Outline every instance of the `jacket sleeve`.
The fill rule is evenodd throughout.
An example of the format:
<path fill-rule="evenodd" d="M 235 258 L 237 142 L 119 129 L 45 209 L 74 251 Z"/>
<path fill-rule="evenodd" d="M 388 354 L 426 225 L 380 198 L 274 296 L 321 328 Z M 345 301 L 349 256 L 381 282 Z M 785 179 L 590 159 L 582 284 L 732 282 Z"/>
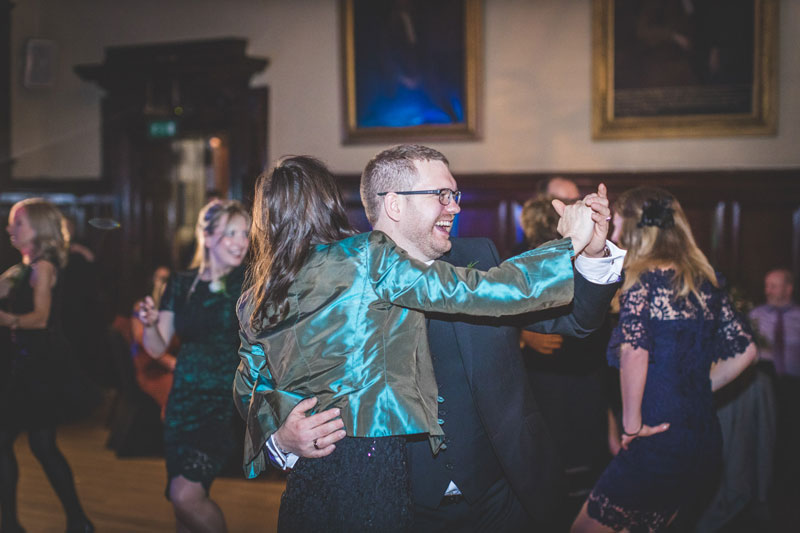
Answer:
<path fill-rule="evenodd" d="M 610 284 L 596 284 L 588 281 L 574 267 L 574 298 L 570 305 L 537 312 L 528 313 L 513 318 L 513 324 L 525 329 L 541 333 L 553 333 L 577 337 L 585 337 L 603 326 L 611 302 L 622 281 Z M 476 255 L 490 262 L 484 266 L 494 266 L 500 264 L 500 256 L 493 242 L 489 239 L 475 239 L 467 248 L 463 248 L 460 255 L 463 256 L 479 246 L 485 245 L 488 251 L 476 250 Z"/>
<path fill-rule="evenodd" d="M 566 305 L 573 299 L 572 245 L 570 239 L 560 239 L 510 259 L 485 272 L 473 268 L 457 267 L 440 260 L 428 265 L 411 258 L 405 251 L 397 247 L 384 233 L 372 232 L 368 248 L 369 257 L 367 262 L 374 290 L 382 300 L 398 306 L 424 311 L 482 316 L 495 316 L 512 315 Z"/>
<path fill-rule="evenodd" d="M 621 282 L 609 284 L 595 284 L 585 279 L 579 272 L 575 271 L 574 276 L 574 298 L 571 306 L 562 310 L 557 314 L 548 312 L 525 315 L 525 319 L 520 324 L 524 329 L 541 333 L 555 333 L 578 337 L 585 337 L 602 326 L 614 295 L 620 286 Z"/>
<path fill-rule="evenodd" d="M 246 423 L 246 433 L 244 443 L 244 473 L 249 478 L 255 477 L 266 468 L 268 460 L 263 451 L 266 440 L 279 426 L 276 415 L 268 401 L 264 401 L 265 396 L 274 390 L 274 383 L 266 362 L 265 349 L 258 343 L 252 343 L 244 331 L 240 331 L 241 344 L 239 350 L 240 362 L 235 374 L 233 388 L 234 404 Z"/>

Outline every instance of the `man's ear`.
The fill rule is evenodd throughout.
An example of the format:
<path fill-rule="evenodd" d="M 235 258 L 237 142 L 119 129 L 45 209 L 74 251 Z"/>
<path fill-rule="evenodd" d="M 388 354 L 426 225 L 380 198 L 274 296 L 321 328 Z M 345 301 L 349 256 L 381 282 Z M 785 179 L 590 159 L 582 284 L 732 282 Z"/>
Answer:
<path fill-rule="evenodd" d="M 386 214 L 391 220 L 396 222 L 400 220 L 403 209 L 402 202 L 398 194 L 390 192 L 383 197 L 383 209 Z"/>

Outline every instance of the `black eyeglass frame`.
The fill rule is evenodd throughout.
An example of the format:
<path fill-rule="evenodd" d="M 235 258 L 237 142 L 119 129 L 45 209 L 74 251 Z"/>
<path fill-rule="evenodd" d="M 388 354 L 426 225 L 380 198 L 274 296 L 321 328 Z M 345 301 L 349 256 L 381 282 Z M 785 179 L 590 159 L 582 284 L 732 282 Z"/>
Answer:
<path fill-rule="evenodd" d="M 385 196 L 391 192 L 395 194 L 404 195 L 438 195 L 440 204 L 444 206 L 449 205 L 453 198 L 458 206 L 462 195 L 461 191 L 455 191 L 449 188 L 441 188 L 443 189 L 432 190 L 410 191 L 389 191 L 377 193 L 378 196 Z"/>

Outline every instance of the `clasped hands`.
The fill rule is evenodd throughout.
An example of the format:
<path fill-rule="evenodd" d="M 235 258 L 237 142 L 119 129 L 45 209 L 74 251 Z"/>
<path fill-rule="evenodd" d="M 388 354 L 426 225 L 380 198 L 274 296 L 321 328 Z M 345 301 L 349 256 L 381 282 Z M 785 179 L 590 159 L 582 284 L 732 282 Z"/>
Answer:
<path fill-rule="evenodd" d="M 601 183 L 598 187 L 597 193 L 589 194 L 582 200 L 567 206 L 562 200 L 554 199 L 551 203 L 560 217 L 557 230 L 563 237 L 572 239 L 573 248 L 576 255 L 583 253 L 584 257 L 596 258 L 605 256 L 606 241 L 611 215 L 606 186 Z"/>

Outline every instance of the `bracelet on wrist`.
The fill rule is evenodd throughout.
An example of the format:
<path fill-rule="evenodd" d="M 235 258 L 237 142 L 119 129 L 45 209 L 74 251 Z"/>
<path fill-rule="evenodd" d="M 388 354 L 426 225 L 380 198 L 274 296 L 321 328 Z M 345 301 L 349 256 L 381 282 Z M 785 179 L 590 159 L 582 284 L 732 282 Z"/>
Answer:
<path fill-rule="evenodd" d="M 642 421 L 639 428 L 634 433 L 630 433 L 626 432 L 623 424 L 623 428 L 622 435 L 625 436 L 630 437 L 634 437 L 638 436 L 641 431 L 643 427 L 643 421 Z"/>

